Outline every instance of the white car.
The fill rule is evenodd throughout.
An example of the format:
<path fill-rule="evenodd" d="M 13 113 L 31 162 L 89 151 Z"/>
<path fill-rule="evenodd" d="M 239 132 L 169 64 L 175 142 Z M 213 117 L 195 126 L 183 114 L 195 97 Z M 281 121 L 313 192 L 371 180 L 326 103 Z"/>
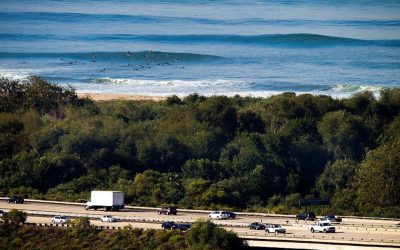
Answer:
<path fill-rule="evenodd" d="M 230 214 L 228 212 L 220 211 L 215 211 L 211 212 L 208 216 L 208 218 L 213 219 L 226 219 L 230 218 Z"/>
<path fill-rule="evenodd" d="M 52 223 L 57 224 L 63 224 L 68 222 L 69 221 L 71 220 L 68 217 L 64 216 L 55 216 L 54 218 L 53 216 Z"/>
<path fill-rule="evenodd" d="M 277 224 L 266 224 L 266 226 L 265 231 L 269 233 L 277 233 L 275 234 L 282 233 L 286 233 L 286 229 L 282 228 L 281 225 Z"/>
<path fill-rule="evenodd" d="M 113 222 L 116 222 L 117 220 L 117 219 L 110 215 L 105 215 L 100 218 L 101 222 L 111 222 L 109 223 Z"/>

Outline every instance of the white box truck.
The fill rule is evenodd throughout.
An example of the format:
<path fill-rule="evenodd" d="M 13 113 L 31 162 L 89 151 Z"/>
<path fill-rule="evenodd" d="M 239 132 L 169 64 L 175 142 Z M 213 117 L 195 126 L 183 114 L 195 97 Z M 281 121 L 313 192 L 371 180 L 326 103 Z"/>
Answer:
<path fill-rule="evenodd" d="M 124 208 L 124 196 L 123 192 L 117 191 L 91 191 L 91 197 L 87 203 L 86 204 L 85 208 L 86 210 L 91 209 L 97 210 L 98 209 L 104 209 L 104 211 L 112 210 L 117 211 L 123 208 Z"/>

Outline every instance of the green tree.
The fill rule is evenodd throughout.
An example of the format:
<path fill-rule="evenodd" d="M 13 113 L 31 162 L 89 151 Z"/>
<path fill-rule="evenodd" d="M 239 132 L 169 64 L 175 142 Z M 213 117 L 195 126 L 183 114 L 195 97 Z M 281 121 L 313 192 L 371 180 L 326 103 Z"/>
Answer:
<path fill-rule="evenodd" d="M 203 195 L 210 186 L 211 185 L 211 181 L 202 179 L 188 179 L 184 181 L 185 194 L 185 198 L 184 203 L 189 207 L 198 207 L 205 204 L 207 203 L 203 200 Z"/>
<path fill-rule="evenodd" d="M 17 225 L 24 224 L 27 218 L 27 214 L 24 212 L 14 209 L 12 209 L 5 215 L 3 219 L 6 224 Z"/>
<path fill-rule="evenodd" d="M 376 208 L 383 207 L 400 206 L 400 156 L 400 138 L 392 142 L 382 145 L 376 149 L 368 152 L 365 159 L 361 164 L 356 176 L 357 195 L 357 199 L 356 201 L 361 211 L 366 213 L 371 212 Z"/>
<path fill-rule="evenodd" d="M 243 111 L 245 112 L 240 112 L 238 115 L 238 126 L 240 131 L 242 132 L 246 131 L 247 132 L 253 132 L 264 133 L 265 131 L 265 125 L 261 117 L 257 114 L 251 111 Z"/>
<path fill-rule="evenodd" d="M 190 249 L 222 249 L 242 249 L 245 245 L 243 241 L 232 231 L 227 231 L 224 229 L 217 226 L 210 221 L 198 221 L 194 223 L 191 229 L 186 236 L 186 241 Z"/>
<path fill-rule="evenodd" d="M 69 234 L 76 239 L 82 239 L 87 237 L 95 232 L 95 228 L 91 226 L 90 221 L 88 217 L 82 217 L 76 219 L 71 222 L 72 226 L 72 228 L 70 232 L 69 230 Z"/>
<path fill-rule="evenodd" d="M 376 113 L 380 114 L 380 119 L 384 120 L 385 121 L 389 121 L 393 120 L 393 117 L 400 115 L 400 88 L 386 88 L 380 91 L 380 97 L 377 103 Z"/>
<path fill-rule="evenodd" d="M 193 159 L 186 161 L 186 162 L 182 167 L 182 176 L 184 179 L 188 179 L 192 178 L 197 179 L 214 180 L 218 180 L 223 178 L 225 174 L 225 169 L 223 169 L 221 165 L 214 161 L 210 161 L 209 159 Z"/>
<path fill-rule="evenodd" d="M 368 115 L 372 114 L 374 107 L 376 104 L 376 100 L 374 94 L 370 91 L 364 91 L 359 93 L 355 94 L 349 98 L 343 100 L 344 105 L 347 110 L 354 114 L 364 115 Z"/>
<path fill-rule="evenodd" d="M 204 101 L 199 104 L 199 117 L 200 121 L 206 122 L 213 127 L 217 127 L 222 129 L 227 138 L 232 138 L 237 128 L 237 112 L 236 108 L 228 97 L 224 96 L 213 96 Z"/>
<path fill-rule="evenodd" d="M 168 96 L 165 101 L 167 102 L 165 103 L 169 106 L 180 105 L 182 104 L 182 100 L 177 96 L 175 95 L 171 95 L 173 96 Z"/>
<path fill-rule="evenodd" d="M 71 87 L 67 89 L 59 86 L 55 84 L 50 83 L 39 77 L 30 77 L 26 87 L 26 90 L 24 94 L 24 109 L 28 110 L 32 108 L 36 110 L 42 114 L 48 114 L 56 117 L 60 117 L 64 115 L 65 108 L 68 103 L 74 105 L 78 104 L 78 97 L 75 92 Z"/>
<path fill-rule="evenodd" d="M 21 151 L 24 147 L 25 141 L 25 137 L 22 132 L 24 128 L 24 125 L 19 116 L 15 114 L 4 113 L 0 113 L 0 160 L 6 158 L 11 158 L 15 154 Z"/>
<path fill-rule="evenodd" d="M 333 163 L 326 166 L 323 172 L 317 180 L 316 187 L 322 197 L 331 198 L 335 193 L 340 191 L 347 187 L 351 182 L 356 172 L 357 167 L 356 163 L 350 160 L 338 160 Z"/>
<path fill-rule="evenodd" d="M 20 83 L 19 81 L 5 78 L 0 78 L 0 112 L 15 112 L 20 110 L 22 106 L 24 99 L 24 97 L 25 85 L 21 84 Z"/>
<path fill-rule="evenodd" d="M 387 127 L 383 133 L 381 140 L 384 142 L 392 141 L 400 137 L 400 116 L 397 116 Z"/>
<path fill-rule="evenodd" d="M 368 146 L 368 142 L 369 134 L 362 122 L 361 118 L 342 111 L 326 113 L 318 125 L 318 129 L 323 138 L 324 142 L 329 150 L 334 154 L 337 159 L 350 158 L 350 159 L 359 160 L 362 158 L 365 151 L 365 147 Z"/>

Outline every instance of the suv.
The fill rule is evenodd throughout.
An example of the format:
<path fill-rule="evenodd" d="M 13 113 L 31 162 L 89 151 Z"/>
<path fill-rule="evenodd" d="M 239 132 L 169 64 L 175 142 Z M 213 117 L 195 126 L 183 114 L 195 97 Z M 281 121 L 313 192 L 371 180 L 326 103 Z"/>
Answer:
<path fill-rule="evenodd" d="M 281 225 L 277 224 L 267 224 L 265 230 L 266 232 L 271 233 L 286 233 L 286 229 L 282 228 Z"/>
<path fill-rule="evenodd" d="M 168 206 L 170 207 L 162 207 L 161 210 L 160 210 L 157 212 L 161 215 L 162 214 L 170 215 L 171 214 L 175 215 L 177 214 L 177 210 L 176 207 Z"/>
<path fill-rule="evenodd" d="M 8 198 L 7 202 L 9 203 L 22 204 L 24 203 L 24 201 L 23 197 L 17 196 L 10 196 L 12 197 Z"/>
<path fill-rule="evenodd" d="M 68 222 L 69 221 L 71 220 L 68 217 L 64 216 L 55 216 L 54 218 L 53 216 L 52 223 L 57 224 L 63 224 Z"/>
<path fill-rule="evenodd" d="M 316 217 L 315 213 L 311 212 L 303 212 L 305 213 L 301 213 L 297 215 L 296 216 L 296 220 L 305 220 L 305 221 L 309 220 L 313 221 L 317 218 Z"/>

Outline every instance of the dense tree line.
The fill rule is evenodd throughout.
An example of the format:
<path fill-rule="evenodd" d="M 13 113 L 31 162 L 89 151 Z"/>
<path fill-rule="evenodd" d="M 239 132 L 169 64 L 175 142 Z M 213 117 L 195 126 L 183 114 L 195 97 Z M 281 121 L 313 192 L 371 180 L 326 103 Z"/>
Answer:
<path fill-rule="evenodd" d="M 371 92 L 363 92 L 346 99 L 335 99 L 329 96 L 297 95 L 293 93 L 285 93 L 267 98 L 213 96 L 209 97 L 193 94 L 183 98 L 172 96 L 161 102 L 143 101 L 120 101 L 98 102 L 78 98 L 74 90 L 49 83 L 36 76 L 24 82 L 1 79 L 0 86 L 0 191 L 5 195 L 17 193 L 33 197 L 77 201 L 88 198 L 89 190 L 100 189 L 122 190 L 125 194 L 127 203 L 154 206 L 170 204 L 191 208 L 228 208 L 285 213 L 296 212 L 298 199 L 303 197 L 324 197 L 332 199 L 332 205 L 323 209 L 337 213 L 388 216 L 400 217 L 400 88 L 383 89 L 377 99 Z"/>
<path fill-rule="evenodd" d="M 0 249 L 74 249 L 80 250 L 85 249 L 143 249 L 172 250 L 179 249 L 183 250 L 188 249 L 210 250 L 237 249 L 248 249 L 243 241 L 234 232 L 218 227 L 210 221 L 199 221 L 194 223 L 191 230 L 187 232 L 181 232 L 177 230 L 168 231 L 160 230 L 149 230 L 135 229 L 130 226 L 126 226 L 122 229 L 113 231 L 99 230 L 92 226 L 88 218 L 82 218 L 72 221 L 72 227 L 68 228 L 43 228 L 30 225 L 20 225 L 21 217 L 27 216 L 23 213 L 12 209 L 9 215 L 10 218 L 0 225 Z"/>

